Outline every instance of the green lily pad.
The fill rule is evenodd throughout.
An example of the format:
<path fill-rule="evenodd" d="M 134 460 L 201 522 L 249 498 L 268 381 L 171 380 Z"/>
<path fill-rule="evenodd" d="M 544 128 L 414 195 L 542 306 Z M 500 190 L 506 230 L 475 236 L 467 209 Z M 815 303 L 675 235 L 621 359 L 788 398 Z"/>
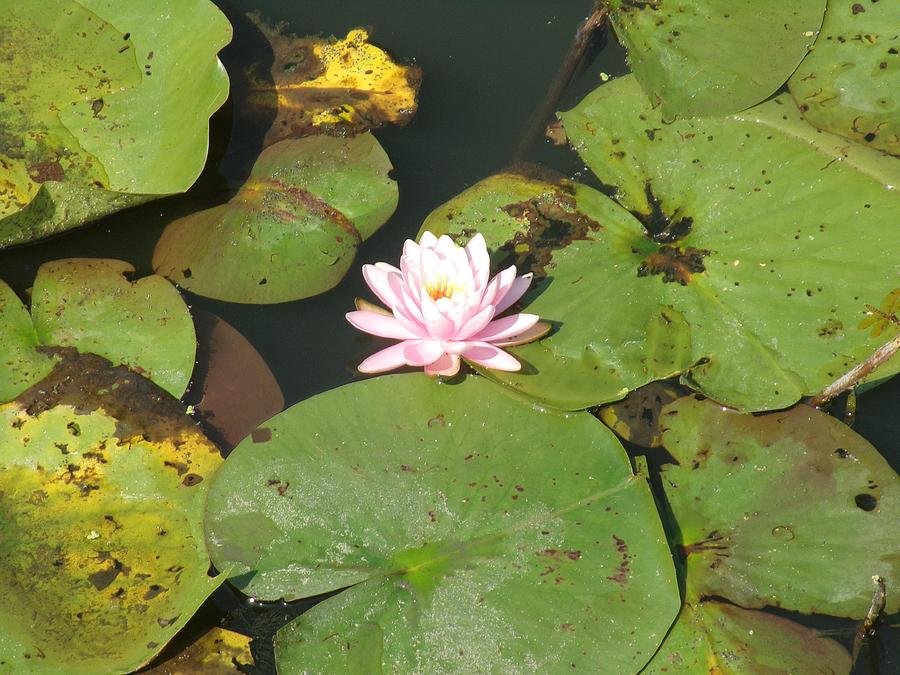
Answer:
<path fill-rule="evenodd" d="M 544 412 L 520 403 L 481 378 L 471 376 L 454 385 L 439 384 L 420 374 L 380 377 L 342 387 L 300 403 L 261 426 L 233 452 L 213 482 L 207 508 L 207 542 L 216 567 L 233 566 L 232 581 L 253 597 L 290 600 L 353 586 L 312 609 L 280 632 L 276 640 L 279 672 L 319 671 L 362 672 L 433 670 L 551 672 L 604 662 L 612 672 L 636 671 L 650 658 L 674 618 L 680 604 L 671 558 L 646 481 L 632 474 L 629 460 L 613 436 L 588 415 Z"/>
<path fill-rule="evenodd" d="M 817 127 L 894 155 L 900 154 L 900 33 L 896 30 L 900 22 L 900 5 L 895 2 L 854 2 L 850 0 L 830 0 L 821 32 L 811 53 L 805 58 L 789 81 L 789 88 L 808 121 Z"/>
<path fill-rule="evenodd" d="M 505 174 L 487 179 L 429 215 L 421 229 L 463 240 L 482 230 L 499 266 L 512 261 L 542 277 L 520 304 L 557 328 L 542 341 L 510 349 L 525 366 L 519 373 L 489 373 L 491 377 L 545 403 L 570 410 L 615 400 L 640 385 L 684 371 L 689 384 L 733 407 L 756 411 L 787 407 L 805 395 L 816 394 L 899 332 L 893 324 L 877 335 L 862 321 L 893 292 L 900 267 L 893 252 L 900 247 L 900 229 L 891 226 L 900 196 L 888 188 L 900 175 L 895 159 L 859 146 L 843 156 L 834 153 L 844 142 L 804 124 L 791 101 L 779 98 L 737 116 L 663 123 L 633 78 L 625 77 L 602 86 L 562 119 L 573 145 L 600 179 L 616 190 L 617 203 L 590 188 L 565 181 L 554 183 Z M 900 361 L 893 360 L 880 378 L 900 371 Z"/>
<path fill-rule="evenodd" d="M 646 2 L 627 0 L 606 0 L 618 36 L 627 50 L 629 64 L 656 108 L 660 104 L 666 117 L 728 114 L 747 108 L 767 98 L 781 87 L 807 53 L 821 24 L 825 10 L 825 0 L 755 0 L 751 2 L 735 2 L 731 0 L 658 0 Z"/>
<path fill-rule="evenodd" d="M 349 270 L 359 244 L 377 230 L 392 214 L 398 202 L 397 185 L 388 175 L 392 167 L 388 157 L 371 133 L 348 138 L 321 136 L 282 141 L 267 148 L 257 160 L 249 180 L 228 203 L 179 219 L 168 226 L 156 247 L 153 258 L 154 269 L 182 287 L 200 295 L 233 302 L 266 304 L 299 299 L 319 294 L 335 286 Z"/>
<path fill-rule="evenodd" d="M 187 307 L 177 290 L 164 278 L 153 275 L 131 282 L 124 276 L 135 271 L 130 264 L 122 261 L 99 259 L 68 259 L 45 263 L 38 271 L 32 293 L 32 317 L 38 338 L 46 346 L 73 347 L 84 353 L 93 353 L 129 367 L 155 382 L 174 396 L 179 397 L 185 392 L 193 370 L 196 342 L 193 322 Z"/>
<path fill-rule="evenodd" d="M 708 673 L 718 675 L 739 675 L 745 673 L 791 673 L 797 675 L 818 675 L 822 673 L 850 673 L 851 657 L 840 644 L 794 622 L 780 617 L 711 600 L 686 605 L 657 654 L 642 672 L 647 674 L 670 673 Z"/>
<path fill-rule="evenodd" d="M 157 196 L 185 191 L 199 175 L 207 155 L 209 117 L 228 97 L 228 77 L 215 55 L 231 38 L 231 26 L 219 10 L 207 0 L 144 2 L 110 2 L 106 0 L 56 0 L 50 4 L 16 3 L 0 16 L 1 45 L 0 80 L 17 84 L 6 87 L 0 106 L 0 157 L 3 166 L 0 193 L 0 247 L 41 238 Z"/>
<path fill-rule="evenodd" d="M 0 352 L 2 363 L 0 370 L 0 402 L 9 401 L 29 387 L 44 378 L 52 370 L 53 360 L 38 351 L 40 343 L 29 313 L 11 288 L 0 279 Z"/>
<path fill-rule="evenodd" d="M 900 609 L 900 557 L 896 552 L 895 524 L 900 520 L 900 478 L 870 444 L 835 419 L 806 405 L 757 417 L 725 410 L 715 403 L 686 397 L 662 408 L 663 444 L 679 464 L 663 467 L 662 483 L 687 556 L 687 584 L 696 597 L 721 596 L 749 609 L 772 605 L 802 612 L 863 618 L 871 601 L 873 575 L 882 575 L 887 587 L 888 613 Z"/>
<path fill-rule="evenodd" d="M 65 673 L 131 672 L 150 661 L 185 623 L 225 577 L 208 578 L 209 560 L 203 543 L 202 516 L 210 476 L 222 462 L 218 450 L 199 433 L 178 402 L 147 380 L 122 367 L 113 367 L 100 357 L 64 350 L 54 373 L 10 403 L 0 406 L 0 639 L 0 661 L 8 672 Z"/>

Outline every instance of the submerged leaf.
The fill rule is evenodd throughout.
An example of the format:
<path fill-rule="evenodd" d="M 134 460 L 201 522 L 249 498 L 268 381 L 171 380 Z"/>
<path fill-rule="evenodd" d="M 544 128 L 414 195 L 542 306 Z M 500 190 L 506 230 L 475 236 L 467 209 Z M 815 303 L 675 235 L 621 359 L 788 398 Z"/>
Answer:
<path fill-rule="evenodd" d="M 231 26 L 209 0 L 114 3 L 103 0 L 56 0 L 51 3 L 12 3 L 0 17 L 0 80 L 9 84 L 0 100 L 0 247 L 41 238 L 163 194 L 185 191 L 198 176 L 206 158 L 209 116 L 226 100 L 229 79 L 215 55 L 231 38 Z"/>
<path fill-rule="evenodd" d="M 255 664 L 250 649 L 251 638 L 235 632 L 218 627 L 213 627 L 179 653 L 148 670 L 142 671 L 147 675 L 222 675 L 226 673 L 245 673 Z"/>
<path fill-rule="evenodd" d="M 648 660 L 672 621 L 680 603 L 670 555 L 646 481 L 632 474 L 629 460 L 613 436 L 588 415 L 542 412 L 518 402 L 477 376 L 453 385 L 440 385 L 419 374 L 380 377 L 342 387 L 300 403 L 262 425 L 234 451 L 213 483 L 207 509 L 207 539 L 216 567 L 235 566 L 231 581 L 254 597 L 295 599 L 353 586 L 316 606 L 277 634 L 278 671 L 497 671 L 556 672 L 573 666 L 593 669 L 601 660 L 611 672 L 636 671 Z"/>
<path fill-rule="evenodd" d="M 248 85 L 250 94 L 248 104 L 262 113 L 267 111 L 274 101 L 277 107 L 276 117 L 264 140 L 266 146 L 286 138 L 312 135 L 324 132 L 335 135 L 350 135 L 374 129 L 387 123 L 405 125 L 416 113 L 418 90 L 422 75 L 419 67 L 396 65 L 388 54 L 368 42 L 368 32 L 362 29 L 351 30 L 345 39 L 300 38 L 282 33 L 284 26 L 270 26 L 257 14 L 250 14 L 254 21 L 271 45 L 274 56 L 268 72 L 250 72 Z"/>
<path fill-rule="evenodd" d="M 830 0 L 821 32 L 811 53 L 805 58 L 789 81 L 790 90 L 808 121 L 817 127 L 894 155 L 900 155 L 900 30 L 900 2 L 855 2 L 851 0 Z"/>
<path fill-rule="evenodd" d="M 257 160 L 249 179 L 230 202 L 182 218 L 168 225 L 156 247 L 153 258 L 154 269 L 193 293 L 226 301 L 263 304 L 283 302 L 312 296 L 333 288 L 349 270 L 359 244 L 377 230 L 392 214 L 398 202 L 397 184 L 387 175 L 392 167 L 388 157 L 371 133 L 348 138 L 320 136 L 282 141 L 266 149 Z"/>
<path fill-rule="evenodd" d="M 203 543 L 202 516 L 209 479 L 222 461 L 218 451 L 197 430 L 177 401 L 144 378 L 95 356 L 84 356 L 67 349 L 53 374 L 11 402 L 0 406 L 0 637 L 0 660 L 10 672 L 84 673 L 129 672 L 147 663 L 186 622 L 224 577 L 208 578 L 209 560 Z"/>
<path fill-rule="evenodd" d="M 735 2 L 731 0 L 654 0 L 643 2 L 628 0 L 605 0 L 618 36 L 628 51 L 628 62 L 655 107 L 661 105 L 665 117 L 728 114 L 747 108 L 767 98 L 781 87 L 807 53 L 822 22 L 826 0 L 755 0 L 751 2 Z"/>

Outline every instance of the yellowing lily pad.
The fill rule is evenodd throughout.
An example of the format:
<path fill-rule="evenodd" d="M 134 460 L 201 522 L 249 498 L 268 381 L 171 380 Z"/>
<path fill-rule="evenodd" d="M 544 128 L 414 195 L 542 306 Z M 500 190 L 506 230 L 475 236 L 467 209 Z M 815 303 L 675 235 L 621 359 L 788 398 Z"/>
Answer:
<path fill-rule="evenodd" d="M 103 0 L 54 0 L 48 3 L 11 3 L 0 17 L 0 81 L 5 82 L 0 114 L 0 247 L 41 238 L 157 196 L 186 190 L 198 176 L 207 156 L 209 117 L 227 98 L 229 80 L 215 54 L 231 39 L 231 25 L 209 0 L 110 2 Z"/>
<path fill-rule="evenodd" d="M 852 0 L 829 0 L 824 22 L 812 52 L 805 58 L 789 81 L 789 88 L 807 121 L 819 128 L 894 155 L 900 155 L 900 16 L 900 3 L 887 1 L 879 2 L 856 2 Z"/>
<path fill-rule="evenodd" d="M 271 27 L 255 13 L 252 18 L 271 44 L 274 56 L 269 72 L 249 72 L 249 106 L 264 112 L 271 107 L 273 91 L 277 105 L 277 113 L 263 145 L 270 145 L 282 139 L 324 133 L 346 135 L 371 130 L 387 123 L 405 125 L 416 113 L 418 89 L 423 75 L 418 67 L 397 65 L 387 53 L 370 43 L 367 31 L 362 29 L 351 30 L 344 39 L 305 37 L 284 34 L 281 26 Z"/>
<path fill-rule="evenodd" d="M 56 369 L 47 378 L 0 408 L 0 661 L 9 672 L 64 673 L 130 672 L 147 663 L 178 632 L 225 576 L 208 577 L 209 560 L 203 543 L 202 514 L 210 479 L 222 461 L 217 449 L 201 435 L 176 400 L 137 374 L 97 357 L 64 350 Z"/>
<path fill-rule="evenodd" d="M 178 654 L 145 671 L 147 675 L 222 675 L 228 673 L 244 673 L 255 664 L 250 649 L 251 638 L 236 632 L 214 626 Z"/>
<path fill-rule="evenodd" d="M 267 148 L 258 158 L 248 181 L 228 203 L 186 216 L 170 224 L 158 242 L 153 257 L 154 269 L 184 288 L 203 296 L 234 302 L 265 304 L 282 302 L 313 296 L 335 287 L 351 266 L 359 244 L 377 230 L 392 214 L 398 202 L 397 184 L 388 175 L 392 163 L 373 135 L 367 133 L 348 138 L 320 136 L 282 141 Z"/>

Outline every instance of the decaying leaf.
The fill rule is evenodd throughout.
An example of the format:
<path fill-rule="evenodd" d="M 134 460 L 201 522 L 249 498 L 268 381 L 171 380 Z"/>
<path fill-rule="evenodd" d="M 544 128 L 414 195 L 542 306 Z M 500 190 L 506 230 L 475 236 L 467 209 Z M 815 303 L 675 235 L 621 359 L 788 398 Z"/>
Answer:
<path fill-rule="evenodd" d="M 223 462 L 219 451 L 200 432 L 179 403 L 147 379 L 99 357 L 67 349 L 55 351 L 60 363 L 49 376 L 0 408 L 0 663 L 4 672 L 89 673 L 129 672 L 147 663 L 189 619 L 225 576 L 208 577 L 209 561 L 203 541 L 202 515 L 211 476 Z"/>
<path fill-rule="evenodd" d="M 236 632 L 217 627 L 213 627 L 179 653 L 147 671 L 145 675 L 221 675 L 225 673 L 233 673 L 246 672 L 246 667 L 255 665 L 250 649 L 251 638 Z"/>
<path fill-rule="evenodd" d="M 418 90 L 422 77 L 421 70 L 416 66 L 397 65 L 387 53 L 368 42 L 369 34 L 363 29 L 350 30 L 345 39 L 309 37 L 300 38 L 286 33 L 283 25 L 270 26 L 256 13 L 250 16 L 271 44 L 274 58 L 269 72 L 257 66 L 247 73 L 249 89 L 248 104 L 262 112 L 269 110 L 273 102 L 272 93 L 274 89 L 277 115 L 263 142 L 267 146 L 285 138 L 327 133 L 334 135 L 350 135 L 373 129 L 388 123 L 405 125 L 416 112 Z"/>

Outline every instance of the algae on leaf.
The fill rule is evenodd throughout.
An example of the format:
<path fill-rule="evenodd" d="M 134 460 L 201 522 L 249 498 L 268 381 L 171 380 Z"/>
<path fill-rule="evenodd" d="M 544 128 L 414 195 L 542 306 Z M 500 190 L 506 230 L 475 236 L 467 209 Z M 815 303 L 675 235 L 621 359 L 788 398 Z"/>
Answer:
<path fill-rule="evenodd" d="M 279 632 L 276 643 L 279 672 L 322 671 L 503 671 L 554 672 L 575 664 L 590 669 L 601 661 L 613 672 L 637 671 L 646 663 L 666 633 L 680 605 L 670 552 L 646 480 L 632 473 L 629 459 L 612 434 L 589 415 L 543 412 L 519 402 L 480 377 L 469 377 L 454 385 L 438 384 L 421 374 L 380 377 L 342 387 L 307 400 L 272 418 L 235 449 L 213 482 L 207 506 L 207 541 L 216 567 L 233 566 L 231 581 L 253 597 L 291 600 L 352 586 L 318 605 Z"/>
<path fill-rule="evenodd" d="M 7 84 L 0 102 L 0 247 L 39 239 L 161 195 L 184 191 L 195 181 L 206 159 L 209 117 L 227 98 L 229 80 L 216 54 L 231 38 L 231 25 L 209 0 L 114 2 L 110 0 L 55 0 L 43 3 L 12 3 L 0 17 L 0 80 Z"/>

